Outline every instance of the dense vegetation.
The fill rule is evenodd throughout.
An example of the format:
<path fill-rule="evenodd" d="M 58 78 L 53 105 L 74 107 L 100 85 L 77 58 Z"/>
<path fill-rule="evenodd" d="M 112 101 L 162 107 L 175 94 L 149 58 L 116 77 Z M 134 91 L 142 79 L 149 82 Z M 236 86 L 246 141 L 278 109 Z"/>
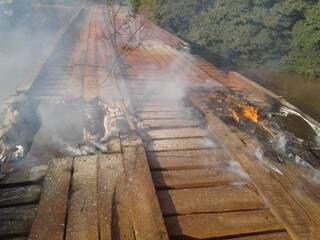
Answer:
<path fill-rule="evenodd" d="M 314 76 L 320 76 L 320 0 L 314 0 L 192 0 L 130 0 L 135 10 L 139 10 L 143 12 L 162 26 L 188 40 L 209 50 L 222 59 L 239 66 L 282 68 Z"/>

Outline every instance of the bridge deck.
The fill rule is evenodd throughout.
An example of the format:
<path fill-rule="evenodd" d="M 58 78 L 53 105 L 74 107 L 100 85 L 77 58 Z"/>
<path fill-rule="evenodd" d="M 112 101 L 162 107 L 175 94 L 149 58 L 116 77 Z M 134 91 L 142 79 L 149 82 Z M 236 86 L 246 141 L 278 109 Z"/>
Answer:
<path fill-rule="evenodd" d="M 63 157 L 51 160 L 47 171 L 42 168 L 22 168 L 0 182 L 0 239 L 60 240 L 67 239 L 85 240 L 120 239 L 235 239 L 239 240 L 266 239 L 318 239 L 320 235 L 320 203 L 319 186 L 311 182 L 298 167 L 290 163 L 271 162 L 277 171 L 272 171 L 256 160 L 251 151 L 255 151 L 258 143 L 249 136 L 227 126 L 209 106 L 217 90 L 230 89 L 237 90 L 226 74 L 204 60 L 176 50 L 184 42 L 148 22 L 144 31 L 152 32 L 145 43 L 120 57 L 124 66 L 120 72 L 110 71 L 115 54 L 114 49 L 107 37 L 110 31 L 104 9 L 100 7 L 92 7 L 78 30 L 69 36 L 67 31 L 63 44 L 68 50 L 58 48 L 34 83 L 30 92 L 31 97 L 43 101 L 73 101 L 80 99 L 86 103 L 91 103 L 98 99 L 111 108 L 121 109 L 128 124 L 117 132 L 109 143 L 105 143 L 105 151 L 98 155 L 75 157 Z M 267 107 L 266 95 L 252 86 L 238 86 L 239 90 L 252 91 L 248 98 L 262 107 Z M 203 83 L 206 88 L 205 92 L 194 89 Z M 63 65 L 64 71 L 57 65 Z"/>

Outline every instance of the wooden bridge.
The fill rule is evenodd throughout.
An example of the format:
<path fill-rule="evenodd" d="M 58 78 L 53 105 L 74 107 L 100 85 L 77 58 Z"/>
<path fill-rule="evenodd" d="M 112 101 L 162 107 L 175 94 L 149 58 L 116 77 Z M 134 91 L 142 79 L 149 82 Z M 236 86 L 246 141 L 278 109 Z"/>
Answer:
<path fill-rule="evenodd" d="M 0 182 L 0 239 L 61 240 L 92 240 L 125 239 L 153 240 L 162 239 L 220 239 L 249 240 L 320 239 L 320 186 L 304 167 L 291 161 L 281 162 L 267 154 L 258 159 L 256 155 L 261 143 L 248 133 L 225 121 L 219 113 L 219 92 L 228 93 L 232 96 L 243 96 L 247 103 L 269 112 L 274 103 L 299 111 L 283 100 L 236 73 L 227 74 L 201 58 L 186 52 L 186 43 L 143 18 L 135 19 L 141 26 L 138 43 L 128 41 L 137 26 L 136 22 L 130 22 L 131 29 L 121 29 L 115 43 L 107 10 L 102 6 L 93 6 L 80 9 L 66 27 L 57 36 L 54 47 L 46 60 L 41 63 L 31 79 L 21 86 L 15 98 L 23 96 L 22 106 L 31 100 L 37 108 L 60 104 L 69 105 L 73 108 L 81 107 L 84 114 L 85 137 L 90 140 L 103 127 L 107 138 L 95 147 L 96 152 L 76 155 L 61 154 L 54 159 L 34 158 L 30 154 L 21 162 L 14 164 L 15 170 Z M 48 148 L 44 148 L 43 139 L 36 137 L 47 129 L 43 121 L 40 130 L 36 131 L 30 151 L 34 156 L 38 153 L 45 154 Z M 28 121 L 22 121 L 21 129 L 28 128 Z M 124 22 L 124 15 L 119 14 L 119 23 Z M 99 111 L 103 112 L 105 118 L 98 118 Z M 315 163 L 313 171 L 318 170 Z M 112 134 L 107 136 L 108 129 Z"/>

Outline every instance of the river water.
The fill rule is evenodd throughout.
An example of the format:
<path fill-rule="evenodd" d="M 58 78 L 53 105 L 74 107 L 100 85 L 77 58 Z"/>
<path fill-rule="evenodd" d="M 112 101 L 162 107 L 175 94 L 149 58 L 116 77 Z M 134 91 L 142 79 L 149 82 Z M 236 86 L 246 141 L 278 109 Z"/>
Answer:
<path fill-rule="evenodd" d="M 320 78 L 316 79 L 294 73 L 279 72 L 273 71 L 263 70 L 255 70 L 245 71 L 247 76 L 252 80 L 256 82 L 260 85 L 283 97 L 289 102 L 319 122 L 320 122 Z"/>

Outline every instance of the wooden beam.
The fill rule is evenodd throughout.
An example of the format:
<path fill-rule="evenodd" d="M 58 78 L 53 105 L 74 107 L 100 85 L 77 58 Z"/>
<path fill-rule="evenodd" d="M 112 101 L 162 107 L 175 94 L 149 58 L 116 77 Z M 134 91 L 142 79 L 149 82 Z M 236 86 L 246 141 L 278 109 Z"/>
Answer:
<path fill-rule="evenodd" d="M 208 138 L 187 138 L 183 139 L 177 139 L 159 140 L 155 140 L 151 142 L 146 145 L 146 150 L 150 152 L 151 151 L 171 151 L 178 150 L 176 151 L 183 150 L 194 150 L 211 149 L 215 149 L 220 148 L 220 147 L 219 143 L 215 142 L 212 140 Z"/>
<path fill-rule="evenodd" d="M 247 153 L 247 148 L 225 123 L 224 123 L 206 106 L 205 101 L 195 94 L 191 96 L 192 103 L 202 111 L 210 127 L 225 148 L 233 159 L 239 162 L 243 169 L 247 172 L 260 195 L 277 218 L 285 227 L 290 235 L 294 239 L 313 239 L 315 240 L 319 238 L 320 234 L 320 228 L 310 217 L 299 204 L 275 178 L 265 170 L 265 168 L 261 165 Z"/>
<path fill-rule="evenodd" d="M 196 169 L 188 170 L 166 171 L 156 171 L 152 172 L 152 176 L 154 184 L 156 188 L 165 188 L 174 189 L 185 188 L 206 187 L 210 187 L 220 185 L 224 185 L 234 183 L 238 183 L 245 182 L 248 180 L 243 178 L 243 177 L 236 173 L 231 171 L 227 171 L 226 168 L 216 168 L 212 169 Z"/>
<path fill-rule="evenodd" d="M 309 182 L 305 180 L 305 176 L 303 172 L 297 170 L 301 167 L 294 163 L 289 161 L 282 163 L 276 161 L 268 156 L 264 156 L 264 163 L 271 164 L 284 174 L 280 174 L 270 170 L 270 174 L 287 190 L 288 194 L 300 204 L 301 208 L 305 210 L 308 214 L 311 219 L 320 227 L 320 205 L 319 192 L 320 188 L 316 189 L 313 189 L 313 185 Z M 262 147 L 259 143 L 253 140 L 247 133 L 237 132 L 237 134 L 241 140 L 246 143 L 248 149 L 253 152 L 257 149 Z M 306 169 L 303 170 L 307 173 Z"/>
<path fill-rule="evenodd" d="M 252 211 L 229 212 L 221 213 L 207 213 L 190 215 L 186 215 L 170 217 L 165 218 L 166 223 L 170 236 L 184 236 L 199 239 L 205 239 L 242 235 L 254 233 L 283 230 L 283 227 L 271 213 L 269 210 L 254 210 Z"/>
<path fill-rule="evenodd" d="M 176 151 L 154 152 L 148 152 L 147 154 L 151 170 L 179 170 L 190 169 L 213 168 L 217 168 L 228 165 L 226 164 L 230 161 L 230 157 L 226 154 L 224 150 L 220 149 L 215 149 L 211 150 L 206 150 Z"/>
<path fill-rule="evenodd" d="M 171 119 L 184 118 L 188 118 L 188 114 L 184 112 L 144 112 L 139 114 L 139 118 L 142 119 L 146 120 L 147 119 Z"/>
<path fill-rule="evenodd" d="M 158 191 L 157 193 L 163 215 L 176 215 L 200 213 L 213 212 L 235 211 L 246 210 L 253 210 L 263 208 L 266 206 L 259 197 L 245 185 L 236 186 L 228 185 L 221 186 L 206 188 L 183 189 L 164 191 Z"/>
<path fill-rule="evenodd" d="M 6 239 L 10 237 L 11 236 L 13 237 L 18 235 L 19 236 L 27 236 L 30 230 L 31 225 L 33 220 L 36 215 L 37 211 L 37 206 L 35 205 L 28 205 L 30 206 L 14 207 L 0 209 L 0 239 Z"/>
<path fill-rule="evenodd" d="M 241 236 L 237 237 L 227 238 L 229 240 L 291 240 L 291 239 L 288 233 L 284 231 L 280 231 L 275 232 L 267 233 L 248 235 L 250 236 Z"/>
<path fill-rule="evenodd" d="M 181 127 L 185 128 L 190 127 L 195 127 L 199 126 L 199 123 L 195 121 L 182 119 L 148 119 L 142 121 L 143 126 L 144 126 L 147 128 L 155 129 L 160 128 L 177 128 Z"/>
<path fill-rule="evenodd" d="M 68 198 L 71 179 L 73 159 L 71 158 L 63 158 L 61 159 L 56 159 L 52 160 L 49 166 L 48 173 L 46 177 L 44 182 L 43 189 L 39 206 L 39 210 L 35 219 L 32 225 L 31 232 L 29 238 L 31 240 L 43 240 L 41 239 L 64 240 L 64 235 L 65 221 L 67 212 Z"/>
<path fill-rule="evenodd" d="M 99 240 L 98 208 L 97 183 L 97 156 L 88 156 L 86 157 L 79 157 L 75 158 L 74 163 L 74 171 L 72 179 L 72 184 L 70 198 L 69 203 L 67 224 L 66 229 L 66 240 Z"/>
<path fill-rule="evenodd" d="M 13 206 L 18 205 L 24 205 L 32 203 L 36 203 L 40 200 L 41 186 L 39 185 L 31 185 L 29 186 L 21 187 L 17 187 L 0 189 L 0 208 Z"/>
<path fill-rule="evenodd" d="M 153 139 L 153 140 L 166 139 L 187 138 L 196 137 L 206 137 L 208 132 L 207 131 L 207 130 L 199 128 L 178 128 L 176 129 L 166 129 L 152 130 L 147 132 L 147 135 Z"/>
<path fill-rule="evenodd" d="M 132 231 L 133 227 L 131 221 L 129 199 L 128 192 L 126 186 L 123 164 L 122 154 L 111 154 L 100 156 L 98 160 L 98 201 L 99 223 L 100 239 L 108 240 L 117 239 L 134 239 L 134 234 Z"/>
<path fill-rule="evenodd" d="M 25 164 L 21 164 L 23 165 L 18 165 L 14 172 L 10 173 L 10 174 L 0 181 L 0 188 L 16 187 L 30 185 L 39 183 L 43 180 L 45 176 L 47 171 L 45 166 L 41 166 L 43 168 L 37 171 L 32 171 L 35 169 L 28 166 Z M 37 166 L 34 167 L 37 168 Z"/>
<path fill-rule="evenodd" d="M 53 38 L 52 42 L 48 44 L 49 47 L 47 48 L 45 53 L 39 60 L 32 71 L 30 73 L 25 80 L 16 90 L 19 93 L 23 92 L 27 92 L 31 90 L 35 80 L 36 80 L 39 74 L 43 68 L 47 60 L 57 47 L 61 40 L 64 35 L 69 28 L 69 27 L 72 23 L 79 15 L 83 8 L 83 7 L 77 9 L 74 15 L 70 18 L 68 22 L 65 23 L 61 29 L 57 32 Z"/>
<path fill-rule="evenodd" d="M 162 240 L 169 239 L 167 233 L 164 223 L 154 187 L 152 181 L 143 145 L 139 144 L 136 137 L 132 139 L 134 144 L 130 144 L 130 141 L 122 141 L 126 145 L 122 145 L 124 160 L 124 164 L 127 180 L 128 188 L 131 198 L 131 206 L 132 218 L 135 236 L 135 239 L 142 240 Z"/>

